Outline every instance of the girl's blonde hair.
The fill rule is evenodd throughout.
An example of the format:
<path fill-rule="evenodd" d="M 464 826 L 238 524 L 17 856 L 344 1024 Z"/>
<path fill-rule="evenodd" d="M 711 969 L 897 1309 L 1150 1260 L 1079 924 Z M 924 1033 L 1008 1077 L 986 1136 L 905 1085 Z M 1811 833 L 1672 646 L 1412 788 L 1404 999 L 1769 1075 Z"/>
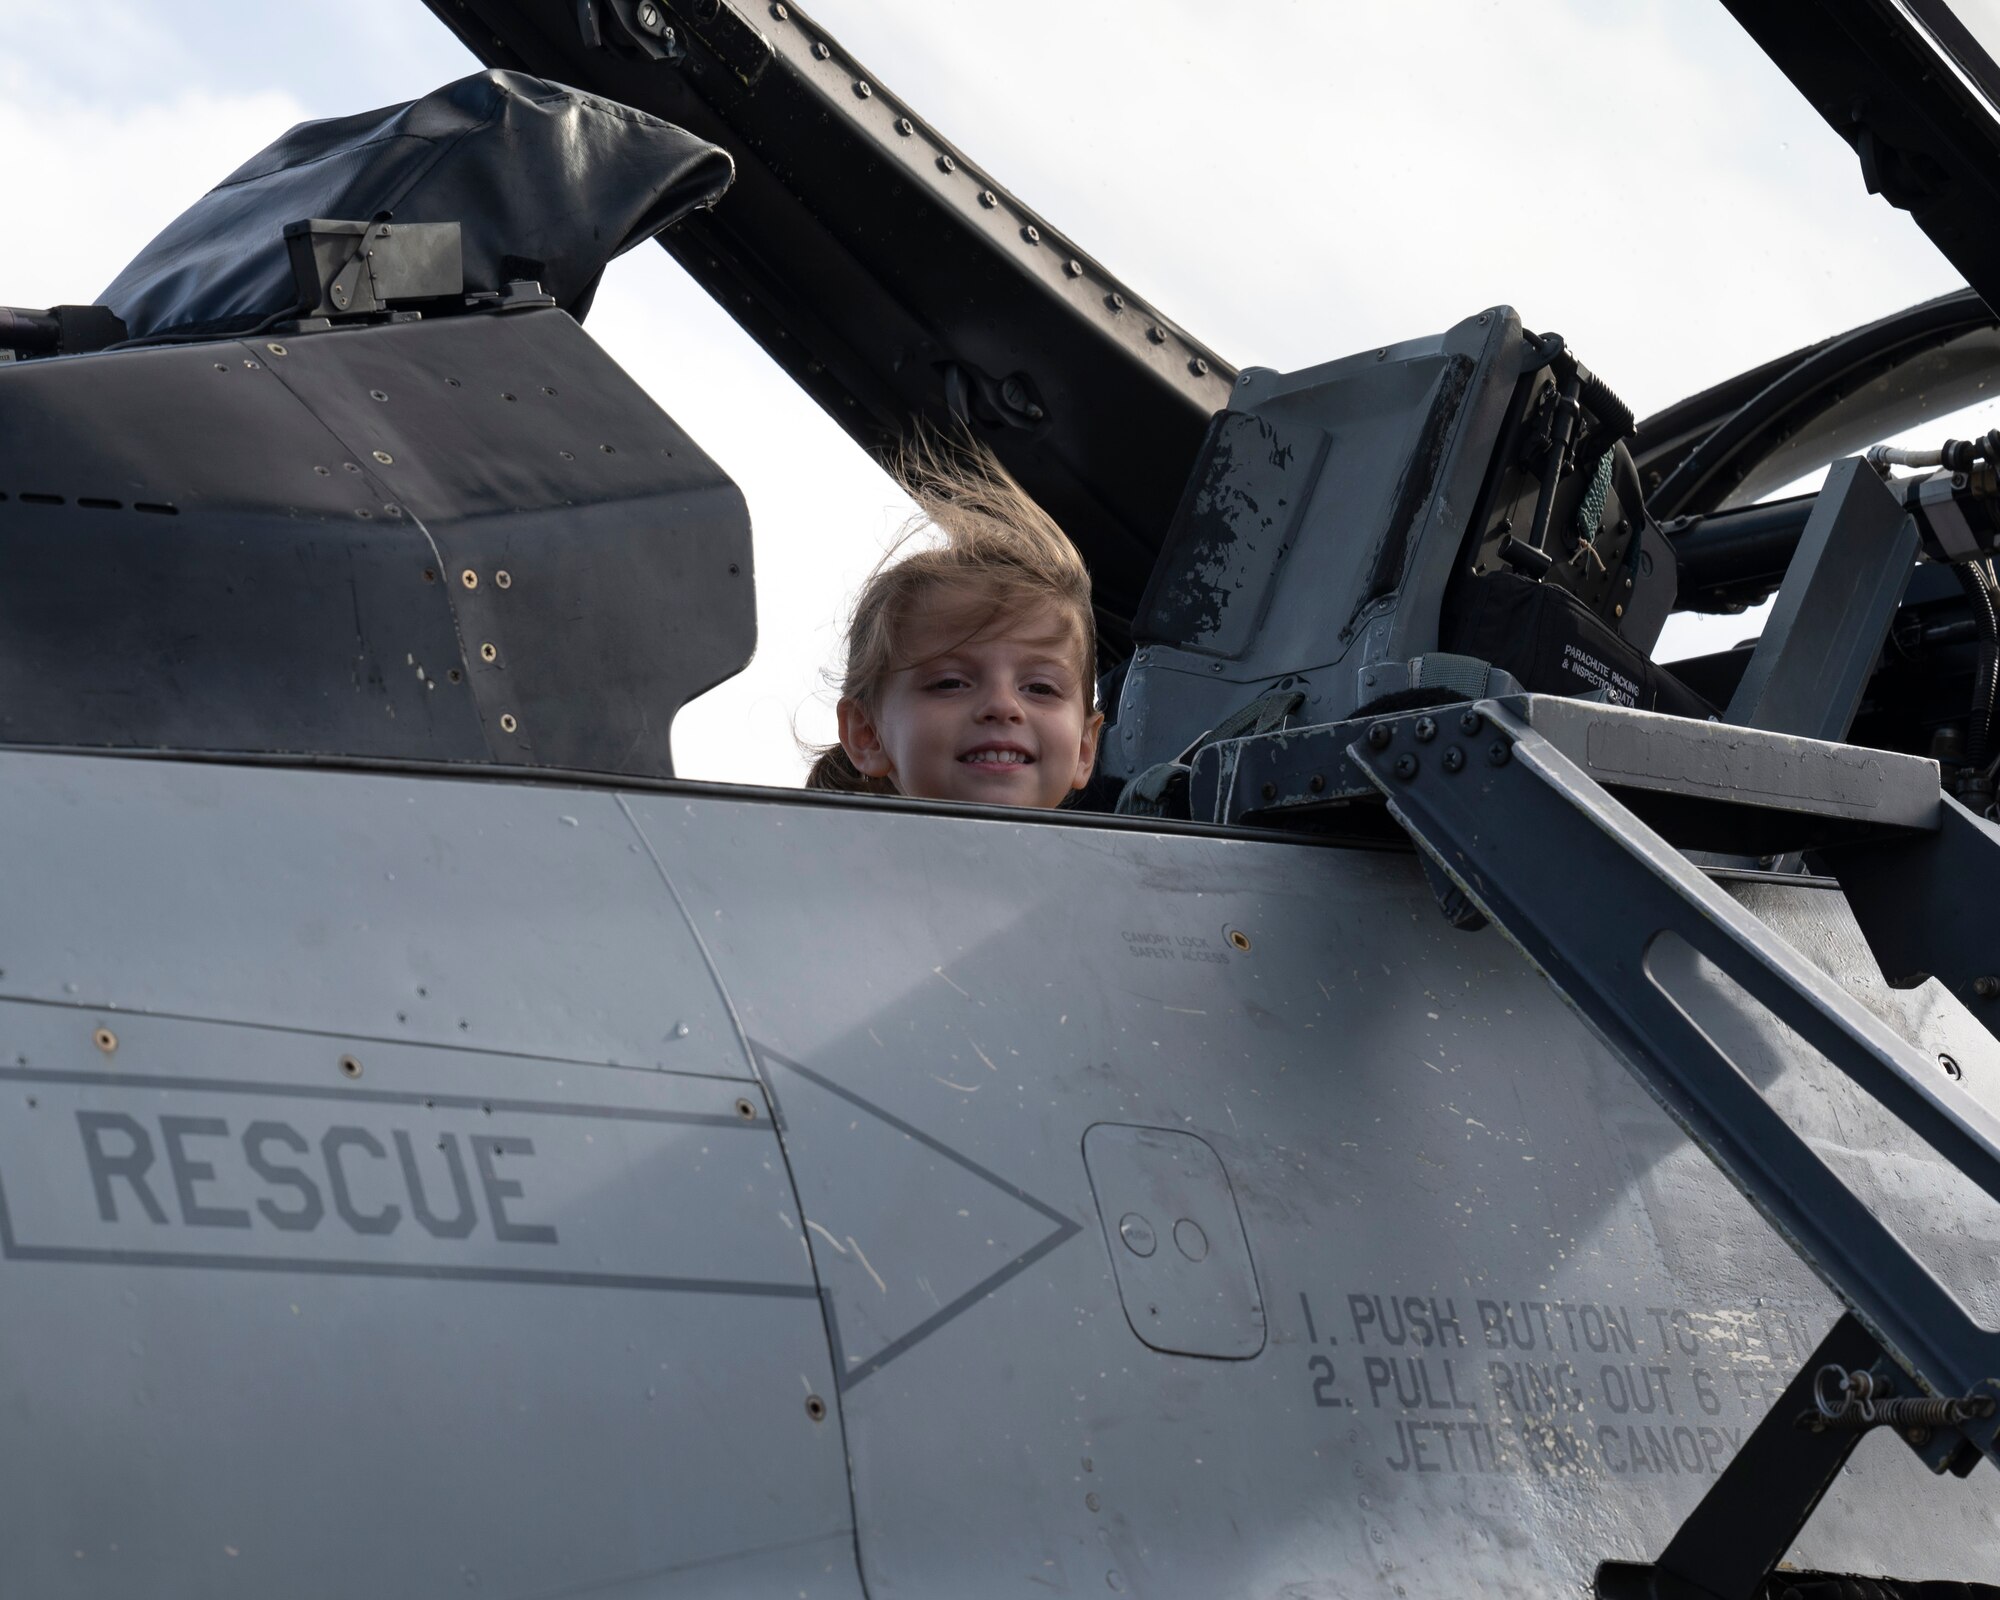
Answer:
<path fill-rule="evenodd" d="M 1089 572 L 1063 531 L 986 449 L 968 440 L 944 440 L 926 430 L 903 447 L 890 469 L 918 507 L 918 516 L 870 574 L 857 598 L 847 627 L 845 658 L 836 687 L 873 716 L 890 675 L 916 663 L 906 659 L 899 645 L 940 589 L 971 598 L 980 609 L 967 637 L 1052 602 L 1074 632 L 1077 670 L 1088 699 L 1094 676 L 1096 641 Z M 863 775 L 838 743 L 813 749 L 807 788 L 882 794 L 897 792 L 887 780 Z M 944 537 L 937 546 L 899 555 L 902 545 L 931 527 Z"/>

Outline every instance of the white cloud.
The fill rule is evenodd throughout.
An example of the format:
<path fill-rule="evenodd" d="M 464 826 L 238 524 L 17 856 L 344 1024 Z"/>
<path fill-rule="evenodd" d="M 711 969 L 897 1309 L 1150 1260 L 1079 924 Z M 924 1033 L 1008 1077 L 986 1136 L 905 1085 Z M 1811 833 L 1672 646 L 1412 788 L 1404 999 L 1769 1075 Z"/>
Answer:
<path fill-rule="evenodd" d="M 244 158 L 303 117 L 298 101 L 275 88 L 237 96 L 185 89 L 173 98 L 70 112 L 0 88 L 0 148 L 8 152 L 8 206 L 16 219 L 34 219 L 33 226 L 14 236 L 0 283 L 0 299 L 19 306 L 90 302 L 157 231 Z"/>

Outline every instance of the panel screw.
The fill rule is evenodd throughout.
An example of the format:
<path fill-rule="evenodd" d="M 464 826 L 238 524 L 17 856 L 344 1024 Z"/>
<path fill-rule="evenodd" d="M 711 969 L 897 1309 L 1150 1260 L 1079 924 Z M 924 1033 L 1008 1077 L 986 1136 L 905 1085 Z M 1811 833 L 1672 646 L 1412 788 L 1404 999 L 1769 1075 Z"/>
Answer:
<path fill-rule="evenodd" d="M 342 1074 L 351 1079 L 359 1079 L 362 1075 L 362 1068 L 357 1058 L 350 1055 L 343 1055 L 339 1060 L 339 1068 Z"/>
<path fill-rule="evenodd" d="M 378 389 L 369 391 L 371 399 L 380 402 L 385 403 L 389 397 L 386 392 Z"/>
<path fill-rule="evenodd" d="M 274 355 L 282 357 L 288 355 L 288 350 L 284 345 L 277 343 L 268 343 L 267 350 Z"/>
<path fill-rule="evenodd" d="M 1442 758 L 1442 765 L 1445 772 L 1450 773 L 1455 773 L 1461 770 L 1466 762 L 1463 751 L 1458 746 L 1452 746 L 1447 749 Z"/>
<path fill-rule="evenodd" d="M 805 1403 L 808 1417 L 816 1423 L 824 1420 L 827 1414 L 827 1408 L 825 1402 L 818 1395 L 809 1395 Z"/>
<path fill-rule="evenodd" d="M 1438 730 L 1435 720 L 1427 715 L 1417 718 L 1413 726 L 1413 733 L 1418 742 L 1429 742 L 1435 738 Z"/>
<path fill-rule="evenodd" d="M 1275 800 L 1277 793 L 1276 785 L 1272 782 L 1265 782 L 1261 788 L 1262 798 L 1267 802 Z"/>
<path fill-rule="evenodd" d="M 1079 260 L 1072 258 L 1065 263 L 1065 273 L 1072 278 L 1081 277 L 1083 269 Z"/>
<path fill-rule="evenodd" d="M 1126 303 L 1122 293 L 1113 292 L 1106 297 L 1106 303 L 1113 312 L 1122 312 Z"/>
<path fill-rule="evenodd" d="M 1405 752 L 1397 757 L 1391 767 L 1395 776 L 1406 781 L 1414 778 L 1418 770 L 1418 759 L 1413 753 Z"/>
<path fill-rule="evenodd" d="M 489 642 L 481 644 L 480 651 L 481 658 L 486 662 L 491 663 L 497 659 L 497 648 Z"/>
<path fill-rule="evenodd" d="M 477 588 L 479 581 L 477 573 L 473 569 L 468 568 L 461 571 L 461 582 L 466 589 L 473 590 Z"/>
<path fill-rule="evenodd" d="M 996 195 L 989 189 L 981 191 L 980 200 L 982 206 L 990 209 L 996 207 L 998 203 Z"/>
<path fill-rule="evenodd" d="M 1041 236 L 1037 227 L 1031 224 L 1022 228 L 1022 236 L 1029 244 L 1039 244 Z"/>
<path fill-rule="evenodd" d="M 643 30 L 657 35 L 662 32 L 666 26 L 664 15 L 655 0 L 642 0 L 636 11 L 636 19 Z"/>
<path fill-rule="evenodd" d="M 394 458 L 390 453 L 380 450 L 375 450 L 372 457 L 380 464 L 387 465 L 393 464 Z"/>
<path fill-rule="evenodd" d="M 494 581 L 497 587 L 504 589 L 511 588 L 511 574 L 505 569 L 499 569 L 494 576 Z"/>
<path fill-rule="evenodd" d="M 1481 731 L 1484 725 L 1484 720 L 1481 714 L 1475 710 L 1468 709 L 1460 714 L 1459 723 L 1462 732 L 1469 736 L 1476 735 Z"/>
<path fill-rule="evenodd" d="M 1324 775 L 1314 774 L 1310 778 L 1308 787 L 1311 793 L 1317 794 L 1323 792 L 1325 785 Z"/>
<path fill-rule="evenodd" d="M 1239 930 L 1231 928 L 1227 934 L 1228 940 L 1232 947 L 1241 952 L 1248 952 L 1252 947 L 1252 943 L 1248 935 Z"/>
<path fill-rule="evenodd" d="M 1496 767 L 1504 766 L 1511 759 L 1511 747 L 1505 740 L 1497 740 L 1488 746 L 1487 755 L 1489 765 Z"/>
<path fill-rule="evenodd" d="M 1948 1076 L 1954 1080 L 1961 1080 L 1963 1076 L 1962 1068 L 1955 1058 L 1948 1054 L 1941 1053 L 1938 1058 L 1940 1066 Z"/>
<path fill-rule="evenodd" d="M 740 1118 L 747 1122 L 755 1121 L 757 1114 L 755 1106 L 748 1098 L 739 1098 L 735 1103 L 735 1108 Z"/>
<path fill-rule="evenodd" d="M 898 118 L 897 127 L 898 133 L 906 137 L 914 134 L 914 124 L 910 118 Z"/>
<path fill-rule="evenodd" d="M 1990 976 L 1977 977 L 1973 985 L 1974 994 L 1983 999 L 1990 999 L 2000 994 L 2000 977 Z"/>
<path fill-rule="evenodd" d="M 824 60 L 830 59 L 831 53 L 830 45 L 823 41 L 819 41 L 814 44 L 812 53 L 818 59 Z"/>
<path fill-rule="evenodd" d="M 857 96 L 864 99 L 872 97 L 872 86 L 865 80 L 857 80 L 854 84 L 854 91 Z"/>
<path fill-rule="evenodd" d="M 1156 324 L 1148 327 L 1148 339 L 1155 344 L 1164 344 L 1166 336 L 1163 328 Z"/>
<path fill-rule="evenodd" d="M 786 6 L 780 2 L 772 5 L 770 9 L 772 17 L 776 20 L 781 22 L 789 20 L 789 12 Z"/>
<path fill-rule="evenodd" d="M 949 174 L 955 172 L 956 165 L 952 157 L 948 155 L 940 155 L 937 159 L 937 165 L 942 172 Z"/>
<path fill-rule="evenodd" d="M 502 730 L 507 733 L 512 734 L 517 730 L 518 724 L 514 715 L 510 713 L 503 713 L 499 719 Z"/>
<path fill-rule="evenodd" d="M 1387 722 L 1379 722 L 1370 726 L 1366 735 L 1367 742 L 1371 748 L 1378 750 L 1386 748 L 1393 738 L 1393 730 Z"/>
<path fill-rule="evenodd" d="M 1198 376 L 1205 376 L 1209 370 L 1208 364 L 1204 358 L 1196 357 L 1189 361 L 1190 372 Z"/>
<path fill-rule="evenodd" d="M 99 1027 L 93 1034 L 93 1041 L 102 1052 L 108 1055 L 114 1052 L 118 1046 L 117 1036 L 110 1029 Z"/>

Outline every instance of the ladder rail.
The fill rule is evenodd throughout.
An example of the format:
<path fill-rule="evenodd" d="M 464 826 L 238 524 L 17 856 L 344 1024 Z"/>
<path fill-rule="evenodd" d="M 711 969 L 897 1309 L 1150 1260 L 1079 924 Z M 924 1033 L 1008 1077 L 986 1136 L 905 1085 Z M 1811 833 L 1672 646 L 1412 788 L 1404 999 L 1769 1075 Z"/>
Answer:
<path fill-rule="evenodd" d="M 1938 1394 L 2000 1393 L 2000 1333 L 1988 1332 L 1786 1120 L 1720 1045 L 1707 1035 L 1658 980 L 1652 959 L 1662 933 L 1685 941 L 1989 1194 L 2000 1200 L 2000 1121 L 1966 1096 L 1947 1096 L 1933 1065 L 1711 881 L 1503 703 L 1487 701 L 1473 708 L 1494 733 L 1486 758 L 1452 767 L 1414 741 L 1409 719 L 1389 720 L 1389 740 L 1357 739 L 1347 755 L 1383 793 L 1402 826 L 1525 955 L 1901 1365 Z M 1982 1451 L 2000 1461 L 2000 1420 L 1966 1423 L 1964 1431 Z"/>
<path fill-rule="evenodd" d="M 1627 810 L 1539 733 L 1516 721 L 1526 738 L 1516 742 L 1515 756 L 1610 835 L 1627 830 L 1646 835 L 1651 847 L 1629 851 L 1635 859 L 1682 894 L 1698 901 L 1709 919 L 1679 931 L 1688 942 L 1995 1198 L 2000 1201 L 2000 1117 L 1962 1095 L 1949 1095 L 1932 1063 L 1783 940 L 1769 937 L 1769 928 Z"/>

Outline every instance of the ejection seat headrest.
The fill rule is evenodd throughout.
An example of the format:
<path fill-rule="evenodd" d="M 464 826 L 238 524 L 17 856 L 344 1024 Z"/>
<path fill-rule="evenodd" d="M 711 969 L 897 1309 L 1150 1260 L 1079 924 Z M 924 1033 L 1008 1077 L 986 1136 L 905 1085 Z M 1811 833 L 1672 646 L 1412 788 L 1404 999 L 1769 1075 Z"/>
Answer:
<path fill-rule="evenodd" d="M 519 72 L 492 70 L 459 80 L 412 102 L 367 113 L 299 124 L 229 176 L 161 232 L 98 298 L 123 319 L 131 337 L 241 333 L 294 312 L 297 290 L 282 229 L 307 217 L 460 223 L 466 291 L 498 291 L 508 279 L 535 278 L 572 317 L 582 320 L 606 263 L 698 208 L 711 207 L 735 176 L 727 152 L 644 112 Z"/>

